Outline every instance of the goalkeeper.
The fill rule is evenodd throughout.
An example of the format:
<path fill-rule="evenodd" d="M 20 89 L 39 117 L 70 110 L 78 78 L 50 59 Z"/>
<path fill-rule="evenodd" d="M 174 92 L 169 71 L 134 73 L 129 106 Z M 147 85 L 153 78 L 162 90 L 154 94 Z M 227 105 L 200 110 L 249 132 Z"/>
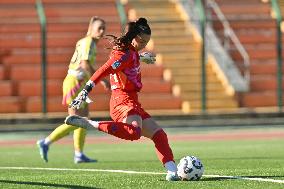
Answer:
<path fill-rule="evenodd" d="M 68 116 L 65 121 L 68 124 L 84 128 L 91 127 L 125 140 L 138 140 L 142 135 L 150 139 L 154 142 L 158 158 L 163 164 L 167 171 L 166 179 L 170 181 L 180 180 L 177 174 L 177 170 L 172 151 L 169 145 L 166 133 L 157 124 L 153 119 L 142 107 L 138 100 L 138 94 L 142 87 L 140 65 L 139 59 L 143 59 L 149 64 L 155 62 L 155 57 L 149 53 L 143 54 L 139 57 L 138 51 L 142 50 L 150 40 L 151 34 L 151 30 L 145 18 L 140 18 L 135 22 L 128 23 L 127 33 L 119 38 L 114 37 L 114 46 L 108 61 L 94 73 L 83 89 L 70 105 L 73 109 L 79 108 L 87 101 L 89 101 L 88 94 L 92 89 L 100 80 L 109 75 L 110 75 L 110 79 L 112 94 L 110 101 L 110 115 L 114 121 L 92 121 L 77 115 Z"/>
<path fill-rule="evenodd" d="M 98 17 L 92 17 L 90 21 L 88 31 L 86 36 L 78 41 L 76 45 L 76 48 L 70 63 L 68 73 L 64 80 L 63 85 L 63 96 L 62 105 L 69 105 L 72 101 L 83 88 L 90 77 L 94 72 L 94 66 L 96 58 L 97 50 L 96 46 L 99 41 L 103 36 L 105 31 L 105 21 Z M 62 124 L 55 129 L 49 136 L 44 139 L 37 141 L 37 144 L 39 148 L 42 159 L 46 162 L 48 161 L 48 152 L 50 144 L 55 142 L 67 135 L 72 131 L 74 140 L 74 162 L 76 163 L 95 162 L 95 160 L 89 158 L 83 153 L 83 149 L 85 141 L 86 133 L 86 129 L 80 128 L 76 128 L 73 126 L 66 124 Z M 68 114 L 72 115 L 76 114 L 81 116 L 88 117 L 89 111 L 87 102 L 85 103 L 78 109 L 68 108 Z M 110 88 L 108 80 L 103 80 L 102 83 L 106 88 Z"/>

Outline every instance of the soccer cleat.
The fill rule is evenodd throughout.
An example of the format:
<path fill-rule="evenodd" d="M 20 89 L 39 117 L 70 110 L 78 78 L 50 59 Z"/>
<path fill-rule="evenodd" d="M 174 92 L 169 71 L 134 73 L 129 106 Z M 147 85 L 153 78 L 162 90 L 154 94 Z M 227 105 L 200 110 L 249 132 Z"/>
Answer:
<path fill-rule="evenodd" d="M 75 115 L 71 115 L 67 117 L 66 116 L 65 122 L 66 124 L 82 128 L 86 129 L 91 127 L 91 128 L 93 127 L 92 123 L 91 125 L 87 119 L 80 116 Z"/>
<path fill-rule="evenodd" d="M 40 140 L 37 141 L 37 146 L 38 146 L 41 158 L 46 162 L 48 162 L 47 153 L 48 155 L 49 146 L 45 144 L 44 143 L 44 139 Z"/>
<path fill-rule="evenodd" d="M 168 172 L 166 176 L 166 180 L 169 181 L 180 181 L 181 180 L 179 176 L 178 177 L 177 173 L 172 173 Z"/>
<path fill-rule="evenodd" d="M 93 163 L 97 162 L 97 160 L 88 158 L 86 155 L 82 154 L 81 156 L 76 156 L 75 154 L 74 159 L 74 163 L 78 164 L 79 163 Z"/>

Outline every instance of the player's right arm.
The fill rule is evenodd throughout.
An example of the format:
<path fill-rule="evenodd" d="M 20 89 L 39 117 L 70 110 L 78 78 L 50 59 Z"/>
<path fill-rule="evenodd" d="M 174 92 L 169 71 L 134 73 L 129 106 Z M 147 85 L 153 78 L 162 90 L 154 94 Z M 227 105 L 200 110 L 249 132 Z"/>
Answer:
<path fill-rule="evenodd" d="M 84 88 L 72 102 L 69 106 L 76 109 L 79 109 L 82 103 L 88 99 L 88 94 L 97 83 L 110 74 L 113 74 L 118 72 L 122 70 L 129 65 L 128 64 L 130 57 L 130 52 L 126 52 L 116 51 L 105 64 L 100 67 L 92 76 L 86 84 Z"/>

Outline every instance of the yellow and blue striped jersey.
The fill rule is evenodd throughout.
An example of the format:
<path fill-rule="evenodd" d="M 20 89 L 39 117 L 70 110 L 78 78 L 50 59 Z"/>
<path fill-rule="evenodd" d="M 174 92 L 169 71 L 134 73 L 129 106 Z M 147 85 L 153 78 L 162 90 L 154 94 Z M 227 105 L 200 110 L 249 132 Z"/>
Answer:
<path fill-rule="evenodd" d="M 92 37 L 91 36 L 87 36 L 81 39 L 77 42 L 75 51 L 71 59 L 69 66 L 69 70 L 73 70 L 76 71 L 80 70 L 80 63 L 82 60 L 86 60 L 92 65 L 96 64 L 95 63 L 97 51 L 96 50 L 96 44 Z"/>

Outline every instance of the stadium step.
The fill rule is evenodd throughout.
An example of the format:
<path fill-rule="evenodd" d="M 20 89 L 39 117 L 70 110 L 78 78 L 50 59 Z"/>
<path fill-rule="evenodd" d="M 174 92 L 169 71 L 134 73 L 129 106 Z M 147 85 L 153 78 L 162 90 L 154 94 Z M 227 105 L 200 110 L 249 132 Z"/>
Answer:
<path fill-rule="evenodd" d="M 170 110 L 171 109 L 181 109 L 181 104 L 182 102 L 180 98 L 179 97 L 175 97 L 171 94 L 167 94 L 163 93 L 165 94 L 153 94 L 149 95 L 141 94 L 139 97 L 140 102 L 141 100 L 142 107 L 146 109 L 147 110 L 151 110 L 166 109 Z"/>
<path fill-rule="evenodd" d="M 276 49 L 269 50 L 267 49 L 256 49 L 254 50 L 250 49 L 248 50 L 247 48 L 247 52 L 250 58 L 253 59 L 270 59 L 275 58 L 276 60 L 276 56 L 277 54 Z M 238 60 L 242 59 L 241 55 L 235 50 L 233 51 L 230 52 L 230 53 L 233 58 L 234 59 Z"/>
<path fill-rule="evenodd" d="M 23 112 L 23 108 L 24 106 L 22 98 L 20 98 L 16 96 L 4 96 L 6 97 L 1 97 L 0 104 L 0 113 L 16 113 Z"/>
<path fill-rule="evenodd" d="M 175 59 L 169 60 L 171 59 L 166 59 L 163 57 L 161 57 L 162 61 L 161 59 L 162 62 L 158 62 L 158 64 L 160 64 L 168 68 L 170 68 L 171 71 L 175 72 L 183 72 L 183 70 L 187 71 L 193 69 L 199 68 L 201 67 L 201 63 L 199 59 L 197 58 L 195 58 L 190 60 L 184 59 L 186 60 L 179 60 L 178 57 Z"/>
<path fill-rule="evenodd" d="M 145 9 L 152 12 L 152 13 L 156 11 L 157 10 L 162 10 L 160 9 L 169 10 L 175 10 L 175 4 L 171 3 L 170 3 L 163 1 L 158 0 L 149 2 L 145 1 L 134 1 L 130 0 L 129 2 L 133 7 L 135 9 L 138 11 L 143 11 L 143 13 Z M 150 14 L 149 12 L 148 16 Z"/>
<path fill-rule="evenodd" d="M 197 64 L 196 65 L 192 64 L 193 65 L 189 64 L 188 66 L 184 66 L 182 65 L 174 67 L 176 68 L 170 69 L 171 74 L 178 77 L 181 76 L 187 76 L 190 78 L 187 80 L 195 79 L 191 77 L 201 78 L 201 66 Z M 208 78 L 213 76 L 214 73 L 212 69 L 207 69 Z"/>
<path fill-rule="evenodd" d="M 255 33 L 250 35 L 246 34 L 238 34 L 238 37 L 240 41 L 241 42 L 245 45 L 247 44 L 262 43 L 266 44 L 268 43 L 272 44 L 270 43 L 275 43 L 276 41 L 276 37 L 274 33 L 272 35 L 271 33 L 265 34 L 259 34 Z"/>
<path fill-rule="evenodd" d="M 247 4 L 251 3 L 255 4 L 253 3 L 259 3 L 259 0 L 249 0 L 251 1 L 243 0 L 237 0 L 239 1 L 231 0 L 215 0 L 217 3 L 228 4 L 241 5 L 245 3 Z"/>
<path fill-rule="evenodd" d="M 28 64 L 24 65 L 20 65 L 13 67 L 10 68 L 10 78 L 14 80 L 40 80 L 41 78 L 41 65 L 35 64 Z M 47 67 L 47 78 L 50 79 L 64 79 L 67 73 L 68 68 L 68 64 L 49 64 Z M 141 71 L 144 78 L 151 78 L 158 79 L 158 78 L 162 79 L 163 77 L 163 66 L 147 65 L 145 64 L 141 66 Z M 0 74 L 1 72 L 1 66 L 0 68 Z"/>
<path fill-rule="evenodd" d="M 47 29 L 48 33 L 57 32 L 70 32 L 70 31 L 78 33 L 78 37 L 81 37 L 80 33 L 86 33 L 86 28 L 88 28 L 88 18 L 85 22 L 81 23 L 63 23 L 65 24 L 59 23 L 48 23 L 47 25 Z M 25 23 L 19 24 L 8 23 L 4 24 L 1 24 L 0 32 L 3 33 L 8 34 L 6 33 L 11 34 L 17 33 L 19 34 L 24 33 L 28 34 L 33 32 L 38 33 L 40 32 L 40 27 L 38 23 Z M 107 33 L 117 33 L 120 31 L 121 27 L 119 23 L 113 22 L 108 22 L 108 25 L 106 29 Z"/>
<path fill-rule="evenodd" d="M 151 23 L 151 28 L 153 31 L 160 30 L 174 31 L 181 30 L 185 30 L 186 28 L 186 24 L 182 21 L 178 22 L 173 23 L 175 24 L 170 24 L 167 22 L 163 22 Z M 150 20 L 149 22 L 151 22 Z"/>
<path fill-rule="evenodd" d="M 181 90 L 184 92 L 188 93 L 188 92 L 192 93 L 190 92 L 197 92 L 197 93 L 201 92 L 201 83 L 191 83 L 183 82 L 185 83 L 180 83 L 177 85 L 181 86 Z M 206 89 L 211 92 L 217 92 L 215 91 L 220 92 L 224 92 L 225 94 L 225 90 L 224 86 L 223 86 L 219 83 L 209 83 L 206 85 Z"/>
<path fill-rule="evenodd" d="M 3 63 L 5 65 L 14 65 L 33 64 L 40 64 L 41 60 L 41 56 L 40 54 L 36 54 L 33 56 L 32 57 L 33 54 L 17 54 L 19 55 L 15 55 L 4 58 Z M 60 53 L 48 54 L 47 59 L 48 64 L 65 64 L 67 67 L 70 61 L 70 57 L 72 57 L 73 52 L 69 51 L 71 52 L 64 52 Z M 106 62 L 108 59 L 108 54 L 98 54 L 97 57 L 97 61 L 99 65 Z"/>
<path fill-rule="evenodd" d="M 35 64 L 37 65 L 31 64 L 27 64 L 25 65 L 21 65 L 13 67 L 11 67 L 11 71 L 10 75 L 11 79 L 16 80 L 22 81 L 23 80 L 37 80 L 37 81 L 41 79 L 41 65 Z M 68 67 L 67 65 L 63 64 L 53 64 L 47 66 L 47 78 L 50 79 L 63 79 L 66 75 Z"/>
<path fill-rule="evenodd" d="M 7 73 L 6 75 L 7 71 L 4 65 L 0 64 L 0 80 L 3 80 L 7 78 Z"/>
<path fill-rule="evenodd" d="M 33 113 L 34 112 L 41 112 L 42 110 L 42 98 L 38 96 L 34 97 L 27 97 L 25 100 L 25 102 L 24 111 Z M 47 100 L 47 111 L 50 112 L 63 112 L 67 111 L 67 106 L 64 106 L 60 103 L 62 103 L 62 98 L 60 97 L 49 97 Z M 97 108 L 94 110 L 96 111 L 105 111 L 109 109 L 109 96 L 103 95 L 97 95 L 96 98 L 95 103 L 92 105 Z M 90 107 L 92 107 L 92 106 L 91 104 Z"/>
<path fill-rule="evenodd" d="M 94 12 L 102 17 L 111 17 L 118 21 L 117 16 L 117 11 L 115 6 L 104 5 L 104 4 L 97 6 L 91 6 L 94 4 L 81 4 L 78 9 L 78 5 L 65 7 L 61 6 L 60 10 L 58 7 L 51 6 L 47 4 L 44 8 L 45 8 L 45 14 L 48 18 L 53 17 L 71 17 L 75 16 L 84 17 L 90 17 L 92 16 Z M 7 7 L 4 9 L 0 8 L 1 12 L 0 13 L 1 18 L 18 17 L 37 17 L 37 13 L 35 8 L 33 7 L 22 7 L 20 12 L 19 12 L 17 7 Z M 108 12 L 104 11 L 106 6 L 108 8 Z M 76 11 L 74 11 L 74 8 L 76 8 Z"/>
<path fill-rule="evenodd" d="M 161 79 L 156 79 L 151 78 L 147 79 L 144 79 L 143 83 L 144 85 L 142 92 L 145 93 L 149 93 L 155 95 L 155 93 L 159 93 L 160 94 L 162 93 L 171 94 L 172 86 L 170 82 L 165 81 Z M 35 96 L 41 96 L 42 92 L 42 82 L 39 80 L 27 80 L 23 81 L 18 81 L 17 86 L 18 84 L 18 91 L 17 95 L 24 97 Z M 47 95 L 50 96 L 62 96 L 62 84 L 63 80 L 53 79 L 49 79 L 47 83 Z M 92 93 L 97 94 L 102 94 L 111 93 L 103 89 L 105 88 L 101 85 L 97 85 L 93 91 Z"/>
<path fill-rule="evenodd" d="M 142 105 L 146 110 L 165 109 L 181 109 L 181 102 L 180 98 L 173 97 L 172 95 L 166 94 L 155 94 L 157 95 L 150 94 L 148 95 L 144 94 L 139 96 L 139 98 Z M 90 104 L 90 110 L 93 111 L 105 111 L 109 110 L 109 100 L 110 96 L 105 94 L 103 95 L 97 95 L 94 99 L 94 104 Z M 42 108 L 42 101 L 41 97 L 27 97 L 25 100 L 25 111 L 30 112 L 41 112 Z M 61 105 L 62 98 L 58 97 L 47 98 L 47 110 L 50 112 L 63 112 L 67 110 L 67 107 Z"/>
<path fill-rule="evenodd" d="M 256 92 L 259 91 L 276 91 L 277 89 L 277 80 L 276 75 L 272 75 L 270 76 L 265 76 L 267 77 L 261 76 L 255 76 L 252 78 L 251 79 L 251 86 L 250 84 L 251 90 Z M 282 89 L 284 86 L 284 82 L 282 85 Z M 284 81 L 283 78 L 282 80 Z"/>
<path fill-rule="evenodd" d="M 26 112 L 30 109 L 26 107 L 26 103 L 25 99 L 41 97 L 41 84 L 40 75 L 41 71 L 40 64 L 41 60 L 40 51 L 41 44 L 40 31 L 40 27 L 35 7 L 35 0 L 4 0 L 0 2 L 0 50 L 10 51 L 6 56 L 1 55 L 0 64 L 0 68 L 1 90 L 0 95 L 1 97 L 0 102 L 6 101 L 6 96 L 11 96 L 14 98 L 8 98 L 5 106 L 1 104 L 0 113 L 21 112 Z M 59 99 L 58 106 L 54 104 L 52 99 L 48 109 L 60 111 L 67 111 L 61 108 L 62 84 L 63 78 L 65 77 L 69 62 L 74 50 L 75 45 L 77 40 L 86 34 L 90 18 L 96 13 L 97 16 L 102 16 L 107 22 L 107 31 L 115 35 L 120 34 L 120 25 L 115 3 L 115 0 L 84 0 L 80 1 L 74 0 L 64 0 L 60 1 L 52 0 L 43 0 L 45 10 L 47 17 L 47 36 L 48 73 L 47 77 L 51 78 L 47 83 L 48 87 L 47 91 L 49 96 Z M 98 53 L 98 63 L 104 63 L 108 58 L 108 51 Z M 153 69 L 153 76 L 156 78 L 162 78 L 162 73 L 161 69 Z M 106 44 L 108 48 L 109 43 L 105 40 L 107 42 L 99 44 L 99 49 L 103 49 Z M 167 91 L 171 88 L 167 82 L 161 90 Z M 106 94 L 101 85 L 96 88 L 102 94 Z M 7 104 L 9 108 L 4 109 Z M 151 73 L 147 75 L 151 78 Z M 38 107 L 37 110 L 42 111 Z"/>
<path fill-rule="evenodd" d="M 36 96 L 41 96 L 42 92 L 42 84 L 40 80 L 27 80 L 25 81 L 18 81 L 18 95 L 23 97 Z M 62 94 L 62 81 L 60 80 L 48 80 L 47 85 L 47 95 L 50 96 L 57 96 Z"/>
<path fill-rule="evenodd" d="M 206 105 L 208 109 L 234 109 L 239 106 L 238 105 L 236 101 L 231 99 L 225 99 L 215 100 L 208 99 Z M 189 104 L 189 109 L 195 110 L 197 109 L 201 109 L 202 105 L 201 101 L 191 101 Z M 223 105 L 225 102 L 226 106 Z"/>
<path fill-rule="evenodd" d="M 190 75 L 185 73 L 184 75 L 174 75 L 173 73 L 173 81 L 177 84 L 187 83 L 188 84 L 193 84 L 193 83 L 201 85 L 201 74 L 195 75 Z M 208 75 L 208 73 L 206 78 L 207 82 L 211 84 L 212 83 L 218 83 L 220 82 L 218 78 L 214 75 L 213 74 L 209 75 Z M 187 80 L 184 79 L 186 78 Z"/>
<path fill-rule="evenodd" d="M 219 100 L 231 98 L 230 96 L 226 95 L 222 92 L 214 91 L 207 91 L 206 95 L 206 99 L 209 100 Z M 202 98 L 201 89 L 200 91 L 194 92 L 187 92 L 186 94 L 184 93 L 181 94 L 181 97 L 187 101 L 200 101 Z"/>
<path fill-rule="evenodd" d="M 11 36 L 13 35 L 10 34 L 1 35 L 0 40 L 1 47 L 12 48 L 40 48 L 41 46 L 41 37 L 39 33 L 38 34 L 32 33 L 27 33 L 23 34 Z M 76 42 L 83 36 L 86 34 L 84 33 L 81 34 L 69 33 L 64 32 L 66 33 L 52 33 L 47 35 L 47 47 L 50 48 L 56 48 L 63 47 L 67 48 L 74 47 L 76 46 Z M 109 42 L 106 40 L 102 40 L 103 44 L 98 43 L 98 48 L 102 47 L 103 48 L 110 46 Z"/>
<path fill-rule="evenodd" d="M 247 94 L 243 97 L 242 102 L 243 106 L 248 107 L 252 107 L 250 108 L 257 107 L 269 107 L 267 106 L 275 107 L 277 104 L 278 96 L 277 98 L 277 93 L 273 91 L 269 91 L 261 92 L 257 91 L 259 92 L 252 92 L 248 94 Z M 284 98 L 283 99 L 284 101 Z"/>
<path fill-rule="evenodd" d="M 239 14 L 239 16 L 242 16 L 244 14 L 249 14 L 255 16 L 253 15 L 261 14 L 259 15 L 268 14 L 269 16 L 270 12 L 270 7 L 264 4 L 254 3 L 250 3 L 246 2 L 246 6 L 243 6 L 243 4 L 239 4 L 239 5 L 235 3 L 226 3 L 223 0 L 224 4 L 223 2 L 220 7 L 223 11 L 222 12 L 227 15 L 234 14 L 232 15 Z"/>
<path fill-rule="evenodd" d="M 228 20 L 231 27 L 232 27 L 247 51 L 251 62 L 250 71 L 251 76 L 250 91 L 241 95 L 240 101 L 242 107 L 253 107 L 272 106 L 276 106 L 276 95 L 274 94 L 276 90 L 276 71 L 277 73 L 276 60 L 276 21 L 270 16 L 271 10 L 270 3 L 263 3 L 262 1 L 254 0 L 249 1 L 241 0 L 237 1 L 225 0 L 216 0 L 225 16 Z M 242 59 L 236 49 L 230 49 L 230 53 L 239 66 Z M 214 24 L 216 30 L 220 29 L 220 23 Z"/>
<path fill-rule="evenodd" d="M 13 96 L 16 91 L 14 90 L 16 90 L 15 86 L 12 81 L 8 80 L 1 80 L 0 83 L 0 94 L 1 98 L 3 96 Z"/>
<path fill-rule="evenodd" d="M 191 36 L 187 35 L 188 36 L 176 36 L 174 41 L 173 39 L 172 39 L 167 36 L 157 36 L 154 41 L 154 44 L 161 45 L 168 45 L 185 44 L 196 44 L 196 43 Z"/>
<path fill-rule="evenodd" d="M 242 30 L 249 30 L 256 29 L 254 30 L 263 29 L 268 29 L 275 28 L 275 23 L 272 19 L 270 20 L 259 20 L 255 19 L 257 20 L 240 20 L 242 21 L 236 20 L 230 20 L 230 25 L 235 31 Z M 219 30 L 224 27 L 219 23 L 215 23 L 217 24 L 214 24 L 214 28 L 217 30 Z"/>
<path fill-rule="evenodd" d="M 197 53 L 182 53 L 176 52 L 176 55 L 173 50 L 172 53 L 163 53 L 162 56 L 162 60 L 166 62 L 170 62 L 169 63 L 174 61 L 178 62 L 185 61 L 189 61 L 192 62 L 190 61 L 198 62 L 195 60 L 199 60 L 200 59 L 200 55 Z"/>
<path fill-rule="evenodd" d="M 143 4 L 143 8 L 140 7 L 142 3 L 138 3 L 135 1 L 130 1 L 132 7 L 134 7 L 136 11 L 137 17 L 144 15 L 145 11 L 150 24 L 153 31 L 152 40 L 153 38 L 153 47 L 158 54 L 157 59 L 157 63 L 167 68 L 164 73 L 164 78 L 173 81 L 174 84 L 173 91 L 175 95 L 182 97 L 183 101 L 188 100 L 190 104 L 192 99 L 194 104 L 196 98 L 188 98 L 190 94 L 200 92 L 201 81 L 200 70 L 200 43 L 196 41 L 193 37 L 192 31 L 188 30 L 181 14 L 172 2 L 164 2 L 161 7 L 157 6 L 151 7 L 151 3 L 146 0 Z M 219 80 L 210 66 L 207 70 L 208 78 L 208 90 L 217 91 L 221 93 L 227 99 L 233 99 L 225 94 L 225 88 L 221 85 Z M 158 15 L 166 15 L 167 20 L 161 19 L 157 19 Z M 226 103 L 220 103 L 219 106 L 226 106 Z M 196 106 L 195 110 L 200 109 L 200 107 Z M 144 10 L 146 6 L 148 10 Z M 218 108 L 218 105 L 214 106 Z"/>
<path fill-rule="evenodd" d="M 251 62 L 250 69 L 252 71 L 250 71 L 252 75 L 274 75 L 274 77 L 277 72 L 277 66 L 275 61 L 277 61 L 274 59 L 267 59 L 262 63 L 256 62 L 258 61 Z M 284 73 L 284 68 L 282 68 L 283 70 Z"/>
<path fill-rule="evenodd" d="M 64 3 L 72 3 L 81 5 L 79 4 L 84 3 L 106 3 L 104 2 L 111 3 L 112 3 L 116 0 L 83 0 L 79 1 L 75 0 L 62 0 L 59 2 Z M 14 4 L 20 5 L 18 4 L 23 5 L 30 4 L 34 5 L 35 3 L 35 1 L 33 0 L 1 0 L 0 4 L 7 5 L 16 5 Z M 44 3 L 54 4 L 58 4 L 58 1 L 56 0 L 43 0 Z"/>

